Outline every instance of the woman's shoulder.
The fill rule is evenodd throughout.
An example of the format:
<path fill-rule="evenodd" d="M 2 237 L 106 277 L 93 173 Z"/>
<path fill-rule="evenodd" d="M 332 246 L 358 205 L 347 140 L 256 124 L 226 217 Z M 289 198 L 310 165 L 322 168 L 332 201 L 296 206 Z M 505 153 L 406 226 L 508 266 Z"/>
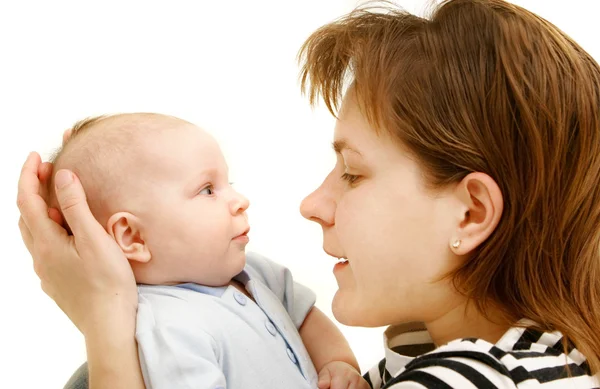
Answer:
<path fill-rule="evenodd" d="M 376 387 L 388 389 L 415 388 L 482 388 L 563 387 L 591 388 L 599 386 L 598 381 L 591 376 L 585 358 L 577 349 L 570 345 L 565 349 L 562 335 L 557 332 L 543 332 L 530 328 L 516 327 L 511 329 L 495 344 L 479 339 L 471 338 L 455 340 L 432 351 L 413 358 L 394 374 L 385 367 L 386 361 L 382 361 L 377 370 L 382 372 L 381 385 Z"/>
<path fill-rule="evenodd" d="M 518 388 L 512 377 L 510 369 L 497 358 L 493 350 L 494 346 L 484 341 L 473 339 L 462 339 L 450 343 L 423 355 L 414 358 L 402 369 L 394 375 L 388 371 L 388 377 L 381 389 L 422 388 Z"/>

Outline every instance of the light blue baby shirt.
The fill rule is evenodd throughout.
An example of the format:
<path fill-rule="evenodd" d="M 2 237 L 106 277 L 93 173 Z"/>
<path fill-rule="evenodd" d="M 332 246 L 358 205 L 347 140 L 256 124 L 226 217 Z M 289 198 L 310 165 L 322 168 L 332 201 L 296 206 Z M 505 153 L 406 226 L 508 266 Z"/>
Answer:
<path fill-rule="evenodd" d="M 313 389 L 317 387 L 317 374 L 299 334 L 298 330 L 315 302 L 315 294 L 308 288 L 293 281 L 290 270 L 255 253 L 248 253 L 246 268 L 235 279 L 243 283 L 256 303 L 232 286 L 210 287 L 193 284 L 182 284 L 175 286 L 160 286 L 138 285 L 139 301 L 136 334 L 142 371 L 147 389 L 221 389 Z"/>

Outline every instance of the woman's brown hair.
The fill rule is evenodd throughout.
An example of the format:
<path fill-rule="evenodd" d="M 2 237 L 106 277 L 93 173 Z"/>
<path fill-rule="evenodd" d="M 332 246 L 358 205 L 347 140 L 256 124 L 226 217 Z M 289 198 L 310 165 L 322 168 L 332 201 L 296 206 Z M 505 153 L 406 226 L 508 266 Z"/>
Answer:
<path fill-rule="evenodd" d="M 543 330 L 562 331 L 565 349 L 572 342 L 586 356 L 592 373 L 600 372 L 600 67 L 584 50 L 554 25 L 527 10 L 502 0 L 450 0 L 437 5 L 429 18 L 417 17 L 387 4 L 376 9 L 363 7 L 313 33 L 300 50 L 302 87 L 314 104 L 321 96 L 331 112 L 336 114 L 348 75 L 364 114 L 377 131 L 390 131 L 421 163 L 433 189 L 461 181 L 470 172 L 485 172 L 498 183 L 504 198 L 504 211 L 496 232 L 452 275 L 455 285 L 485 313 L 489 311 L 489 301 L 501 308 L 508 324 L 513 325 L 521 318 L 533 319 Z"/>

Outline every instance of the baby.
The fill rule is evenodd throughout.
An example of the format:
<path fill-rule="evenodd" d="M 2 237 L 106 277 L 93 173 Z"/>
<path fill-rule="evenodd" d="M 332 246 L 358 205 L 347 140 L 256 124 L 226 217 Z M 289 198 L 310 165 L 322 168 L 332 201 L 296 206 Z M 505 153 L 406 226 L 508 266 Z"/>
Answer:
<path fill-rule="evenodd" d="M 99 117 L 80 122 L 71 130 L 71 135 L 52 160 L 56 170 L 66 168 L 75 172 L 81 180 L 92 213 L 120 247 L 130 263 L 138 284 L 139 296 L 136 335 L 143 377 L 147 388 L 211 388 L 247 389 L 262 388 L 369 388 L 360 373 L 354 356 L 335 325 L 314 306 L 315 294 L 307 288 L 294 282 L 288 269 L 255 254 L 246 254 L 249 226 L 245 211 L 249 205 L 248 200 L 233 189 L 228 180 L 228 168 L 217 142 L 203 130 L 183 120 L 165 115 L 140 113 Z M 49 205 L 58 208 L 55 193 L 51 190 Z"/>

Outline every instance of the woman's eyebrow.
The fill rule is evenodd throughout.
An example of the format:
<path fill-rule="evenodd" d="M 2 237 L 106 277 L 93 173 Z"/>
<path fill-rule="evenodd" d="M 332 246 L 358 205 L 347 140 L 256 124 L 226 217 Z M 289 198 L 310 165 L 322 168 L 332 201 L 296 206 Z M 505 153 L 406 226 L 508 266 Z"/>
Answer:
<path fill-rule="evenodd" d="M 342 139 L 338 140 L 337 140 L 332 143 L 332 147 L 336 154 L 340 154 L 344 150 L 348 150 L 355 153 L 359 155 L 361 155 L 361 153 L 355 149 L 349 146 L 346 140 Z"/>

